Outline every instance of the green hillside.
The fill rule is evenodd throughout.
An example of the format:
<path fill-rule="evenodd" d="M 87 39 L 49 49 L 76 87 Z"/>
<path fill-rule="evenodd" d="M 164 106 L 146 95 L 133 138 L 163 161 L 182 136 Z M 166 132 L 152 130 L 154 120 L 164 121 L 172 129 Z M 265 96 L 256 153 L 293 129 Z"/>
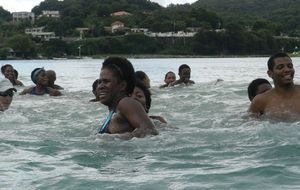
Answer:
<path fill-rule="evenodd" d="M 207 9 L 208 10 L 213 11 L 219 14 L 226 19 L 229 20 L 235 17 L 235 19 L 238 17 L 249 23 L 253 18 L 258 19 L 266 19 L 281 25 L 283 30 L 285 33 L 300 36 L 300 0 L 239 0 L 199 0 L 193 4 L 193 6 Z"/>

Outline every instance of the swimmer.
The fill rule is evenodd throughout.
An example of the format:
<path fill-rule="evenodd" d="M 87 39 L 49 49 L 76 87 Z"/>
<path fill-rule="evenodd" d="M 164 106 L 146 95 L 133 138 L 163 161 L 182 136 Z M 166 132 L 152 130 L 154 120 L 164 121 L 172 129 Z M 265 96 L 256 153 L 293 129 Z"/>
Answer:
<path fill-rule="evenodd" d="M 36 86 L 23 90 L 20 94 L 21 95 L 29 94 L 34 95 L 44 95 L 48 94 L 51 96 L 60 96 L 61 94 L 59 91 L 50 87 L 48 87 L 48 79 L 46 73 L 46 71 L 42 68 L 37 68 L 33 70 L 31 74 L 31 79 Z"/>
<path fill-rule="evenodd" d="M 296 118 L 299 118 L 300 112 L 300 85 L 295 85 L 293 80 L 295 71 L 293 65 L 291 58 L 287 54 L 283 53 L 278 53 L 271 56 L 268 61 L 268 76 L 272 78 L 274 84 L 274 88 L 256 96 L 254 98 L 251 103 L 249 111 L 257 116 L 266 115 L 270 116 L 274 118 L 284 119 L 295 118 L 292 116 L 296 116 Z"/>
<path fill-rule="evenodd" d="M 48 87 L 52 87 L 51 88 L 59 90 L 63 90 L 63 88 L 61 86 L 54 84 L 56 80 L 56 75 L 55 71 L 51 70 L 47 70 L 46 73 L 46 74 L 48 78 Z"/>
<path fill-rule="evenodd" d="M 133 98 L 139 102 L 141 103 L 144 108 L 147 114 L 149 112 L 151 105 L 151 93 L 148 88 L 144 86 L 144 84 L 138 81 L 137 80 L 135 86 L 134 90 L 132 94 L 132 98 Z M 152 119 L 154 119 L 160 121 L 162 123 L 167 123 L 165 119 L 163 117 L 159 116 L 148 116 Z"/>
<path fill-rule="evenodd" d="M 92 102 L 98 102 L 99 101 L 99 97 L 97 93 L 97 88 L 99 81 L 99 79 L 97 79 L 93 82 L 92 87 L 92 93 L 94 94 L 95 98 L 89 101 Z"/>
<path fill-rule="evenodd" d="M 148 76 L 145 72 L 141 71 L 136 71 L 135 73 L 136 79 L 141 81 L 147 88 L 150 88 L 150 80 Z"/>
<path fill-rule="evenodd" d="M 9 80 L 5 78 L 0 80 L 0 111 L 4 111 L 8 109 L 10 106 L 13 99 L 14 92 L 18 91 L 14 88 Z"/>
<path fill-rule="evenodd" d="M 18 72 L 14 69 L 12 65 L 8 64 L 1 66 L 1 71 L 2 73 L 5 77 L 6 78 L 11 82 L 13 86 L 24 86 L 22 82 L 18 80 L 17 81 L 18 76 Z"/>
<path fill-rule="evenodd" d="M 165 78 L 164 80 L 165 84 L 161 85 L 160 88 L 164 88 L 169 86 L 172 82 L 176 81 L 176 76 L 174 72 L 170 71 L 165 74 Z"/>
<path fill-rule="evenodd" d="M 261 78 L 259 78 L 254 80 L 249 84 L 248 89 L 248 97 L 251 102 L 255 96 L 259 94 L 263 93 L 273 88 L 272 87 L 272 86 L 268 80 Z"/>
<path fill-rule="evenodd" d="M 149 134 L 153 135 L 157 135 L 158 133 L 150 119 L 145 111 L 139 102 L 130 97 L 134 89 L 135 79 L 135 75 L 133 67 L 131 63 L 127 59 L 119 57 L 110 57 L 105 59 L 102 65 L 97 91 L 99 98 L 100 102 L 108 107 L 109 114 L 101 128 L 99 133 L 120 134 L 129 133 L 129 138 L 136 137 L 144 137 Z"/>
<path fill-rule="evenodd" d="M 173 86 L 181 84 L 188 85 L 195 84 L 195 82 L 191 80 L 190 79 L 191 70 L 189 66 L 185 64 L 184 64 L 180 66 L 179 69 L 178 76 L 179 74 L 180 79 L 175 81 L 176 82 L 174 82 L 169 85 Z"/>

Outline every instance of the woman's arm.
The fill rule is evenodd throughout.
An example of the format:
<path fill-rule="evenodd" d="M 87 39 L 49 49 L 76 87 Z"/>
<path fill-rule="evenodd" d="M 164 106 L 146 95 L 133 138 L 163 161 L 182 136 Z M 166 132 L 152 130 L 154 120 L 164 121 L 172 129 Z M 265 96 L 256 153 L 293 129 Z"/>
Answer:
<path fill-rule="evenodd" d="M 119 112 L 127 119 L 131 126 L 133 126 L 135 129 L 131 134 L 132 137 L 136 137 L 140 138 L 144 137 L 149 134 L 153 135 L 157 135 L 158 131 L 156 130 L 154 125 L 148 116 L 144 109 L 140 103 L 133 99 L 128 97 L 129 98 L 124 98 L 119 102 L 118 107 Z"/>

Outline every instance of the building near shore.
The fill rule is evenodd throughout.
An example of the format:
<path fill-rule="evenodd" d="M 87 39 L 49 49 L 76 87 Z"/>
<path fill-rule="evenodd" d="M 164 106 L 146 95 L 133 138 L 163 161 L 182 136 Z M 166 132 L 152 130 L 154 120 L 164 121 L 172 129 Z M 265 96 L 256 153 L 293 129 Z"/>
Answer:
<path fill-rule="evenodd" d="M 56 39 L 58 37 L 56 37 L 54 32 L 44 32 L 44 27 L 37 27 L 35 28 L 27 28 L 25 29 L 25 33 L 29 35 L 32 35 L 32 37 L 40 38 L 43 41 L 48 41 L 52 39 Z"/>
<path fill-rule="evenodd" d="M 42 13 L 43 14 L 38 16 L 40 17 L 44 17 L 43 16 L 45 17 L 52 18 L 60 18 L 60 14 L 59 11 L 55 11 L 43 10 Z"/>
<path fill-rule="evenodd" d="M 14 12 L 12 13 L 13 19 L 13 23 L 19 23 L 17 22 L 28 21 L 32 23 L 30 24 L 34 24 L 35 18 L 35 14 L 31 12 Z"/>

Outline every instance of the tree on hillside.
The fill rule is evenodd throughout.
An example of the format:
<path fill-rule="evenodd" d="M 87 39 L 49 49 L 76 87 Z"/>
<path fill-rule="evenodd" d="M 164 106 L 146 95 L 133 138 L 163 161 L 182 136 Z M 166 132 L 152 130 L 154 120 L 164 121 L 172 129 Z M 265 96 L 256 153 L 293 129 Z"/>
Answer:
<path fill-rule="evenodd" d="M 9 11 L 4 10 L 2 6 L 0 6 L 0 21 L 11 21 L 12 20 L 12 16 Z"/>
<path fill-rule="evenodd" d="M 9 38 L 6 44 L 6 47 L 12 48 L 17 54 L 17 56 L 24 58 L 27 58 L 36 56 L 36 51 L 34 42 L 32 41 L 28 35 L 20 34 L 18 35 L 16 35 Z"/>

